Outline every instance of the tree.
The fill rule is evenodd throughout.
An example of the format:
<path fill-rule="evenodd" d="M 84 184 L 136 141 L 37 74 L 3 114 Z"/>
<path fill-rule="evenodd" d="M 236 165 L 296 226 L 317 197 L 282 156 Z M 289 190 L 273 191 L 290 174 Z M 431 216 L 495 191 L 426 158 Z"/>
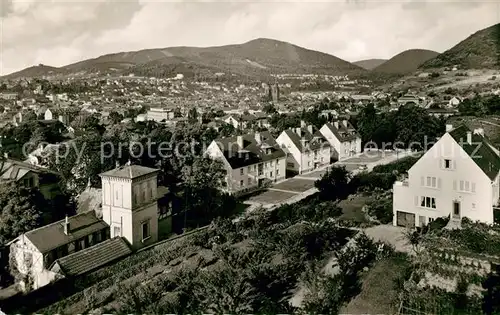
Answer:
<path fill-rule="evenodd" d="M 315 181 L 315 186 L 319 191 L 321 198 L 327 200 L 335 200 L 342 199 L 346 198 L 349 194 L 349 187 L 348 183 L 350 179 L 349 173 L 344 166 L 338 167 L 339 166 L 334 166 L 325 173 L 319 180 Z"/>
<path fill-rule="evenodd" d="M 191 122 L 197 122 L 198 117 L 198 113 L 196 107 L 195 109 L 194 107 L 190 109 L 188 115 L 188 120 Z"/>
<path fill-rule="evenodd" d="M 43 197 L 39 191 L 35 189 L 28 189 L 14 183 L 0 184 L 0 207 L 1 211 L 0 218 L 0 243 L 3 244 L 24 233 L 40 226 L 44 223 L 43 218 L 46 203 Z"/>
<path fill-rule="evenodd" d="M 109 118 L 113 125 L 114 124 L 119 124 L 123 119 L 123 115 L 115 111 L 111 111 L 109 114 Z"/>

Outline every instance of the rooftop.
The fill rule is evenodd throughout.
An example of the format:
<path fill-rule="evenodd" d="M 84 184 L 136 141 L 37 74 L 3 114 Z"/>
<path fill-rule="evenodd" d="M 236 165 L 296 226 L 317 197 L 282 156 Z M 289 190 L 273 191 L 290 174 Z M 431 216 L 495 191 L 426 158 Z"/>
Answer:
<path fill-rule="evenodd" d="M 111 239 L 58 259 L 54 262 L 50 269 L 52 271 L 60 273 L 66 276 L 75 276 L 80 275 L 98 268 L 102 266 L 132 253 L 132 251 L 125 240 L 120 237 L 116 237 Z"/>
<path fill-rule="evenodd" d="M 68 218 L 70 230 L 68 236 L 64 232 L 64 227 L 65 219 L 27 232 L 25 235 L 41 253 L 45 253 L 51 250 L 74 241 L 108 227 L 106 223 L 95 216 L 94 212 L 91 211 L 75 215 Z"/>
<path fill-rule="evenodd" d="M 101 177 L 105 176 L 106 177 L 117 177 L 121 178 L 132 179 L 159 172 L 159 170 L 157 169 L 142 166 L 138 165 L 129 165 L 125 166 L 121 166 L 112 170 L 105 172 L 100 174 Z"/>
<path fill-rule="evenodd" d="M 464 125 L 458 127 L 453 129 L 449 133 L 457 143 L 461 145 L 463 149 L 473 160 L 491 180 L 494 180 L 500 171 L 500 157 L 492 148 L 487 138 L 474 133 Z M 467 144 L 467 133 L 471 131 L 472 138 L 471 144 Z"/>

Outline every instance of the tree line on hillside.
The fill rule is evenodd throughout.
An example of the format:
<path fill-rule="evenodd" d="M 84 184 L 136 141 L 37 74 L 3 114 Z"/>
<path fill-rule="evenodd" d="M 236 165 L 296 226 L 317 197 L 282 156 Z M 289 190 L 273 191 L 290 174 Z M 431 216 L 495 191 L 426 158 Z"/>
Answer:
<path fill-rule="evenodd" d="M 461 115 L 471 116 L 475 116 L 496 115 L 500 114 L 500 96 L 496 95 L 492 95 L 482 96 L 477 93 L 474 97 L 465 99 L 458 105 L 458 109 Z"/>
<path fill-rule="evenodd" d="M 401 106 L 397 111 L 378 113 L 372 103 L 361 110 L 358 116 L 352 121 L 355 125 L 361 137 L 362 141 L 365 145 L 368 143 L 375 144 L 378 149 L 395 149 L 394 144 L 399 143 L 398 149 L 407 149 L 411 145 L 413 150 L 423 150 L 425 145 L 432 145 L 436 139 L 444 134 L 446 121 L 444 118 L 438 118 L 428 115 L 425 109 L 409 104 L 410 105 Z"/>

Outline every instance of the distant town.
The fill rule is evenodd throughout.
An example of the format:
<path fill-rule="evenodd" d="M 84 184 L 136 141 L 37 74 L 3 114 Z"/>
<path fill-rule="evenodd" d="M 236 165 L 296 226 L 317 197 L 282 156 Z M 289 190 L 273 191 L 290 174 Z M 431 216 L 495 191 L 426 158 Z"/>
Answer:
<path fill-rule="evenodd" d="M 443 54 L 423 50 L 407 51 L 368 70 L 368 63 L 339 63 L 338 58 L 305 49 L 269 39 L 259 39 L 233 48 L 205 48 L 215 60 L 200 60 L 195 53 L 175 66 L 162 59 L 125 67 L 107 57 L 106 63 L 95 59 L 59 68 L 39 65 L 0 78 L 0 309 L 5 313 L 81 314 L 132 313 L 303 313 L 326 314 L 495 314 L 499 311 L 500 211 L 500 69 L 489 65 L 471 67 L 459 57 L 453 59 L 455 47 Z M 305 60 L 320 60 L 297 64 L 278 55 L 283 45 Z M 404 54 L 423 59 L 414 69 L 404 69 L 398 62 Z M 246 47 L 258 51 L 254 60 L 239 50 Z M 491 33 L 496 26 L 479 32 L 481 36 Z M 281 47 L 262 51 L 254 47 Z M 465 41 L 478 40 L 474 34 Z"/>

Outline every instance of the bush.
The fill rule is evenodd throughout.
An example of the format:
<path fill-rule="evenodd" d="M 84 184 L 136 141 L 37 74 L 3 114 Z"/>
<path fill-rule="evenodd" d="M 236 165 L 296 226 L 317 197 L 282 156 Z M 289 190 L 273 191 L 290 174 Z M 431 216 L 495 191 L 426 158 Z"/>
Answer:
<path fill-rule="evenodd" d="M 354 193 L 360 190 L 373 190 L 379 188 L 385 190 L 392 188 L 393 185 L 397 178 L 396 174 L 390 173 L 363 172 L 354 176 L 350 182 L 350 192 Z"/>
<path fill-rule="evenodd" d="M 405 157 L 395 162 L 383 165 L 378 165 L 373 168 L 373 172 L 378 173 L 390 173 L 397 172 L 398 174 L 402 174 L 407 172 L 416 162 L 420 158 L 416 157 L 408 156 L 410 157 Z"/>

